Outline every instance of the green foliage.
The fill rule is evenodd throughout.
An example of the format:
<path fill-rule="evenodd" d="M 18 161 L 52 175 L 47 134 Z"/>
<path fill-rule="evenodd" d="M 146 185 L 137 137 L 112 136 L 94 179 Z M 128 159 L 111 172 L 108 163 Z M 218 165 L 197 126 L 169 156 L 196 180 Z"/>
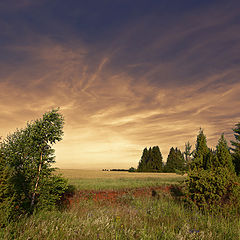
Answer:
<path fill-rule="evenodd" d="M 221 136 L 216 147 L 216 151 L 208 149 L 206 142 L 206 138 L 201 129 L 197 139 L 196 149 L 193 161 L 191 165 L 191 169 L 188 174 L 187 185 L 186 191 L 188 198 L 188 202 L 192 203 L 201 210 L 219 211 L 219 209 L 228 211 L 231 210 L 238 211 L 236 212 L 240 213 L 240 194 L 239 179 L 235 176 L 234 168 L 232 162 L 232 158 L 226 141 L 223 134 Z"/>
<path fill-rule="evenodd" d="M 235 169 L 236 174 L 239 175 L 240 175 L 240 123 L 238 123 L 237 125 L 236 123 L 234 130 L 233 128 L 234 133 L 235 141 L 231 141 L 231 143 L 233 147 L 231 149 L 233 153 L 232 152 L 233 158 L 233 162 Z"/>
<path fill-rule="evenodd" d="M 16 194 L 15 196 L 13 192 L 11 188 L 9 188 L 10 182 L 10 173 L 11 173 L 9 168 L 6 164 L 2 156 L 1 149 L 0 150 L 0 228 L 7 225 L 9 220 L 9 219 L 13 217 L 16 210 L 17 204 Z"/>
<path fill-rule="evenodd" d="M 152 149 L 150 146 L 149 151 L 146 147 L 143 151 L 143 153 L 140 161 L 139 162 L 138 168 L 137 171 L 140 172 L 162 172 L 163 169 L 162 168 L 163 163 L 162 160 L 162 155 L 158 146 L 154 146 Z"/>
<path fill-rule="evenodd" d="M 59 113 L 57 108 L 51 111 L 44 114 L 42 118 L 28 123 L 26 129 L 18 129 L 12 134 L 7 136 L 1 145 L 0 174 L 1 183 L 0 184 L 0 209 L 4 209 L 11 202 L 11 206 L 7 208 L 8 212 L 2 222 L 5 222 L 12 219 L 17 215 L 25 213 L 31 213 L 37 206 L 50 205 L 56 202 L 66 187 L 66 183 L 62 179 L 61 181 L 52 176 L 53 169 L 51 168 L 51 164 L 55 162 L 54 151 L 52 148 L 52 144 L 62 139 L 63 131 L 63 116 Z M 48 195 L 43 202 L 44 195 Z M 56 195 L 50 194 L 55 191 Z M 56 183 L 58 183 L 58 187 L 56 188 Z"/>
<path fill-rule="evenodd" d="M 176 148 L 174 150 L 173 146 L 170 150 L 165 167 L 164 166 L 164 171 L 167 172 L 176 172 L 176 170 L 179 174 L 179 170 L 181 172 L 185 170 L 185 162 L 184 157 L 180 150 Z"/>
<path fill-rule="evenodd" d="M 140 172 L 142 172 L 146 171 L 146 165 L 149 153 L 147 149 L 148 148 L 144 148 L 142 156 L 139 162 L 138 168 L 136 169 Z"/>
<path fill-rule="evenodd" d="M 151 163 L 153 171 L 162 172 L 163 168 L 162 170 L 163 165 L 163 161 L 162 161 L 163 159 L 162 155 L 158 146 L 154 146 L 152 149 L 152 165 Z"/>
<path fill-rule="evenodd" d="M 222 134 L 218 142 L 218 145 L 216 147 L 216 161 L 213 163 L 214 167 L 224 167 L 228 168 L 230 172 L 234 172 L 234 167 L 232 161 L 232 157 L 230 153 L 228 145 L 226 139 L 225 139 L 223 134 Z"/>
<path fill-rule="evenodd" d="M 240 213 L 240 202 L 239 187 L 236 176 L 226 167 L 218 167 L 213 170 L 211 169 L 206 170 L 202 169 L 195 169 L 189 172 L 187 179 L 187 189 L 186 194 L 188 198 L 187 199 L 194 203 L 199 209 L 204 210 L 213 211 L 226 210 L 233 209 Z"/>
<path fill-rule="evenodd" d="M 194 150 L 193 160 L 190 167 L 192 169 L 197 169 L 202 168 L 206 169 L 210 168 L 211 162 L 211 155 L 210 150 L 207 146 L 207 141 L 202 129 L 201 128 L 197 137 L 196 147 L 195 152 Z"/>
<path fill-rule="evenodd" d="M 169 152 L 166 164 L 164 167 L 164 172 L 175 172 L 175 149 L 172 147 Z"/>
<path fill-rule="evenodd" d="M 191 150 L 192 146 L 189 142 L 189 140 L 186 144 L 185 142 L 185 150 L 184 152 L 186 165 L 188 169 L 190 167 L 191 159 L 191 157 L 193 153 Z"/>
<path fill-rule="evenodd" d="M 58 204 L 63 196 L 68 190 L 69 188 L 68 181 L 61 176 L 59 175 L 51 175 L 42 179 L 40 187 L 38 188 L 41 189 L 37 192 L 38 200 L 36 206 L 37 211 L 44 209 L 48 210 L 52 210 L 55 209 Z"/>

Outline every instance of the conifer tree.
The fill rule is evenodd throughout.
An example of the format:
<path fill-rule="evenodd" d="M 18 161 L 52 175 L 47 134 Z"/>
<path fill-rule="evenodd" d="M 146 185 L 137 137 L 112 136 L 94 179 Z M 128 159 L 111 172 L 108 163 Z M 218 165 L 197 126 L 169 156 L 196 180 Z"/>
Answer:
<path fill-rule="evenodd" d="M 184 156 L 181 151 L 181 150 L 177 148 L 175 149 L 176 155 L 176 169 L 180 171 L 184 171 L 186 168 L 184 157 Z"/>
<path fill-rule="evenodd" d="M 161 172 L 162 170 L 162 163 L 163 165 L 162 159 L 162 155 L 158 146 L 154 146 L 152 149 L 151 146 L 148 150 L 146 147 L 143 151 L 143 153 L 138 166 L 137 171 L 140 172 Z"/>
<path fill-rule="evenodd" d="M 185 167 L 185 163 L 183 155 L 179 149 L 177 148 L 173 149 L 175 148 L 172 147 L 169 152 L 169 153 L 166 164 L 164 168 L 164 171 L 167 172 L 176 172 L 176 170 L 183 171 Z"/>
<path fill-rule="evenodd" d="M 218 142 L 218 145 L 216 147 L 216 162 L 214 162 L 214 167 L 225 167 L 229 169 L 231 171 L 229 172 L 234 172 L 234 167 L 232 161 L 232 156 L 231 156 L 227 142 L 224 136 L 224 134 L 222 134 Z"/>
<path fill-rule="evenodd" d="M 207 153 L 204 163 L 203 168 L 204 169 L 212 169 L 214 166 L 215 162 L 219 161 L 217 159 L 216 151 L 212 149 L 209 149 L 208 155 Z"/>
<path fill-rule="evenodd" d="M 171 148 L 168 155 L 166 164 L 164 168 L 164 171 L 167 172 L 175 172 L 175 163 L 174 165 L 175 157 L 175 150 L 172 146 Z"/>
<path fill-rule="evenodd" d="M 237 175 L 240 175 L 240 121 L 237 125 L 236 123 L 234 130 L 233 128 L 234 133 L 235 141 L 231 141 L 231 143 L 233 147 L 231 149 L 233 153 L 232 152 L 233 158 L 233 164 L 235 168 L 235 171 Z"/>
<path fill-rule="evenodd" d="M 145 171 L 147 166 L 146 167 L 148 156 L 148 152 L 147 148 L 144 148 L 141 159 L 140 158 L 139 164 L 137 170 L 137 171 L 142 172 L 144 172 Z"/>
<path fill-rule="evenodd" d="M 158 146 L 154 146 L 152 149 L 152 156 L 153 160 L 152 169 L 154 171 L 162 172 L 163 161 L 161 160 L 163 160 L 162 155 Z"/>
<path fill-rule="evenodd" d="M 192 145 L 189 143 L 189 140 L 186 144 L 185 142 L 185 151 L 184 151 L 186 166 L 188 166 L 189 168 L 191 161 L 192 150 L 191 152 Z"/>
<path fill-rule="evenodd" d="M 146 165 L 145 172 L 151 172 L 153 168 L 153 157 L 152 148 L 150 147 L 148 151 L 148 157 L 147 155 Z"/>
<path fill-rule="evenodd" d="M 206 137 L 204 134 L 202 129 L 200 127 L 200 129 L 199 133 L 197 137 L 196 148 L 194 154 L 194 158 L 192 162 L 190 168 L 191 166 L 191 169 L 197 168 L 196 169 L 202 168 L 207 169 L 209 166 L 209 153 L 210 151 L 208 147 L 207 146 L 207 142 Z"/>

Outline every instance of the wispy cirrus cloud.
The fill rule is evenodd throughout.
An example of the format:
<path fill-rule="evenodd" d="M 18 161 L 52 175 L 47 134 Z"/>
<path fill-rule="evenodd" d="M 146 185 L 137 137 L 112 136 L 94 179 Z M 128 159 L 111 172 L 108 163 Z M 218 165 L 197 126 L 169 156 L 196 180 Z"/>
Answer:
<path fill-rule="evenodd" d="M 47 10 L 44 22 L 53 19 L 45 31 L 43 25 L 25 24 L 23 28 L 17 30 L 23 20 L 18 16 L 20 23 L 15 25 L 16 18 L 12 22 L 0 21 L 0 25 L 5 27 L 3 34 L 4 45 L 0 47 L 4 54 L 0 56 L 0 107 L 1 111 L 0 128 L 1 136 L 18 127 L 23 127 L 27 120 L 40 117 L 42 113 L 51 108 L 59 106 L 66 119 L 65 136 L 63 141 L 56 146 L 59 167 L 99 168 L 124 167 L 136 166 L 140 157 L 142 149 L 146 146 L 159 145 L 164 156 L 165 161 L 170 147 L 177 146 L 183 149 L 184 143 L 189 140 L 194 144 L 199 127 L 203 127 L 207 135 L 209 146 L 214 147 L 220 134 L 224 131 L 228 139 L 232 137 L 232 126 L 239 121 L 240 114 L 239 105 L 240 97 L 239 66 L 240 54 L 239 14 L 234 4 L 230 4 L 226 7 L 222 3 L 204 6 L 173 15 L 168 6 L 169 14 L 157 8 L 149 10 L 143 17 L 136 15 L 126 20 L 113 21 L 113 26 L 100 27 L 106 31 L 95 40 L 96 34 L 84 29 L 82 25 L 74 24 L 78 21 L 84 22 L 84 18 L 79 20 L 76 11 L 70 19 L 59 20 L 59 16 L 49 15 Z M 67 10 L 66 17 L 75 10 L 71 8 Z M 16 40 L 20 30 L 25 33 Z M 33 26 L 40 26 L 39 30 L 33 30 Z M 30 16 L 32 17 L 35 11 L 33 6 Z M 26 6 L 31 3 L 26 0 Z M 102 15 L 103 8 L 98 14 Z M 58 25 L 63 22 L 62 28 Z"/>

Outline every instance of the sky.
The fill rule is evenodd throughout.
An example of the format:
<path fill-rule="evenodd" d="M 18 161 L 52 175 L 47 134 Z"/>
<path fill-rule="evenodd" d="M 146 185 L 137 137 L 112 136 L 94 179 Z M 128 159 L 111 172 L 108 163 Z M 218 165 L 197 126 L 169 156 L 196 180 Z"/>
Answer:
<path fill-rule="evenodd" d="M 221 134 L 224 133 L 228 141 L 233 138 L 233 127 L 240 119 L 240 2 L 233 0 L 224 1 L 218 0 L 89 0 L 11 0 L 0 1 L 0 135 L 4 138 L 19 128 L 23 128 L 27 122 L 41 117 L 43 113 L 59 106 L 65 120 L 63 140 L 55 145 L 56 153 L 56 166 L 62 168 L 96 169 L 137 167 L 144 148 L 159 145 L 165 162 L 171 147 L 177 147 L 184 151 L 184 145 L 188 140 L 194 147 L 199 128 L 203 128 L 209 147 L 215 147 Z"/>

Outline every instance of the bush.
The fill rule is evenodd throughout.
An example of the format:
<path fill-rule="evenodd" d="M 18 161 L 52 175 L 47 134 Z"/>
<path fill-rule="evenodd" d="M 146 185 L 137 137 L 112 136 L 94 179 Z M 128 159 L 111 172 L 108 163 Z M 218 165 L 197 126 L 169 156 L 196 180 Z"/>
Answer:
<path fill-rule="evenodd" d="M 128 171 L 129 172 L 136 172 L 136 169 L 134 167 L 130 167 Z"/>
<path fill-rule="evenodd" d="M 41 192 L 41 194 L 37 193 L 37 200 L 36 207 L 37 211 L 44 209 L 48 210 L 52 210 L 59 206 L 59 205 L 64 194 L 68 189 L 69 187 L 66 179 L 63 178 L 59 175 L 53 175 L 51 176 L 43 179 L 40 186 Z"/>
<path fill-rule="evenodd" d="M 189 172 L 186 183 L 187 183 L 186 194 L 188 203 L 192 203 L 200 209 L 203 210 L 207 210 L 212 212 L 217 211 L 228 210 L 226 211 L 232 210 L 240 213 L 240 188 L 239 179 L 227 168 L 220 168 L 212 170 L 211 169 L 207 170 L 200 169 Z"/>

